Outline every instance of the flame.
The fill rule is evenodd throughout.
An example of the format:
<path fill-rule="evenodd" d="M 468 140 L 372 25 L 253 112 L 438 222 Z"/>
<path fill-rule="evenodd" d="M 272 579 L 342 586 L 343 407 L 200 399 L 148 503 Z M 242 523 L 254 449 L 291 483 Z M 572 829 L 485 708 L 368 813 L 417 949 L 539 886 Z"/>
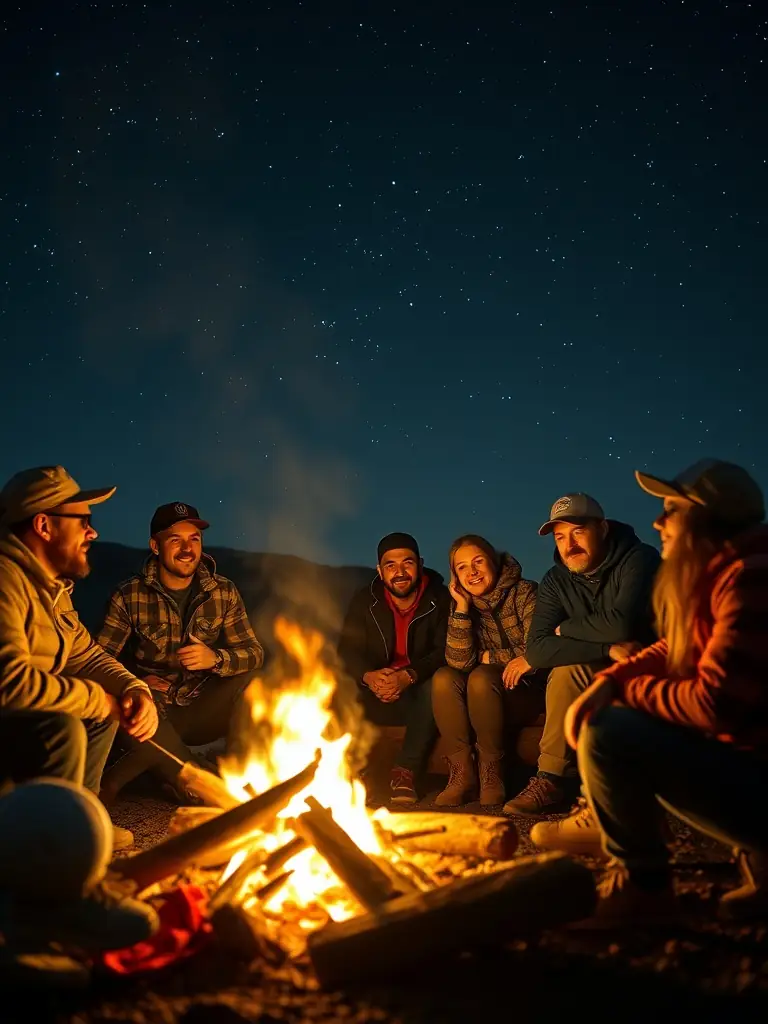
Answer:
<path fill-rule="evenodd" d="M 383 853 L 372 819 L 367 810 L 365 787 L 351 776 L 346 757 L 352 736 L 348 733 L 330 741 L 326 735 L 335 721 L 331 706 L 337 683 L 322 659 L 323 637 L 279 618 L 275 624 L 275 636 L 300 667 L 297 677 L 272 690 L 258 678 L 250 684 L 245 696 L 250 712 L 250 728 L 245 738 L 249 749 L 243 764 L 224 759 L 221 767 L 223 779 L 232 793 L 243 801 L 248 800 L 247 786 L 260 793 L 301 771 L 318 749 L 322 755 L 314 780 L 283 809 L 272 832 L 258 835 L 250 849 L 239 851 L 231 860 L 223 877 L 230 875 L 257 845 L 267 853 L 287 843 L 294 835 L 287 822 L 307 810 L 305 799 L 311 795 L 332 811 L 335 820 L 364 852 L 379 856 Z M 263 907 L 269 911 L 279 911 L 290 904 L 300 907 L 322 907 L 335 920 L 342 920 L 359 911 L 324 859 L 311 847 L 294 856 L 283 869 L 293 871 L 287 883 Z"/>

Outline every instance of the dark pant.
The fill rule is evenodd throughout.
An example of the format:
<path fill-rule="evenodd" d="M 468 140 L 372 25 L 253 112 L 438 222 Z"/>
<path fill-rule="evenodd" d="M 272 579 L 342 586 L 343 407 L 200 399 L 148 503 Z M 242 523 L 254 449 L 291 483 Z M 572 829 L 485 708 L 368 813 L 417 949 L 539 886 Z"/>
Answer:
<path fill-rule="evenodd" d="M 194 759 L 189 747 L 211 743 L 226 736 L 230 733 L 239 698 L 253 676 L 241 675 L 212 680 L 188 706 L 168 705 L 164 707 L 165 715 L 159 719 L 158 728 L 152 740 L 184 762 Z M 139 743 L 122 733 L 119 741 L 126 748 L 125 752 L 105 773 L 103 786 L 106 796 L 112 800 L 124 786 L 149 769 L 173 785 L 177 782 L 180 766 L 147 743 Z"/>
<path fill-rule="evenodd" d="M 99 794 L 103 769 L 117 729 L 117 724 L 109 720 L 102 721 L 82 720 L 61 712 L 27 711 L 0 712 L 0 781 L 19 783 L 38 777 L 52 777 L 70 781 Z"/>
<path fill-rule="evenodd" d="M 585 791 L 602 830 L 605 851 L 641 878 L 643 874 L 663 876 L 668 869 L 669 852 L 662 838 L 660 804 L 699 830 L 732 847 L 768 852 L 768 818 L 762 811 L 768 784 L 768 763 L 731 745 L 708 737 L 694 729 L 671 724 L 646 713 L 622 706 L 609 706 L 594 716 L 581 730 L 578 746 L 578 761 Z"/>
<path fill-rule="evenodd" d="M 397 761 L 398 766 L 417 773 L 421 771 L 436 737 L 436 729 L 432 709 L 432 678 L 408 686 L 396 701 L 389 703 L 382 702 L 371 690 L 364 686 L 359 687 L 359 696 L 366 718 L 374 724 L 379 726 L 406 725 L 405 737 Z"/>
<path fill-rule="evenodd" d="M 448 667 L 441 668 L 435 673 L 432 692 L 434 716 L 440 733 L 446 742 L 448 755 L 460 754 L 468 750 L 476 740 L 479 751 L 484 760 L 497 760 L 503 756 L 505 730 L 512 731 L 530 724 L 536 720 L 544 709 L 544 693 L 539 679 L 526 677 L 512 690 L 505 689 L 502 678 L 503 665 L 479 665 L 467 674 Z"/>

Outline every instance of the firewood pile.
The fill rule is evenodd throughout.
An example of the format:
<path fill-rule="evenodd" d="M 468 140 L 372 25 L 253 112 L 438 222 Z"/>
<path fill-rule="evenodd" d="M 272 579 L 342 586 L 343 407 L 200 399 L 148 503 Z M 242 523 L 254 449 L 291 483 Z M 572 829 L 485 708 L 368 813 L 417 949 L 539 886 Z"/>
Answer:
<path fill-rule="evenodd" d="M 166 839 L 150 849 L 112 862 L 112 879 L 134 894 L 149 896 L 182 879 L 195 881 L 208 894 L 207 911 L 216 940 L 229 956 L 242 963 L 284 964 L 309 958 L 319 985 L 328 989 L 395 976 L 431 958 L 506 941 L 589 916 L 595 903 L 594 880 L 588 868 L 559 853 L 515 858 L 518 839 L 514 824 L 507 819 L 433 812 L 376 813 L 371 819 L 377 841 L 377 853 L 364 852 L 311 790 L 322 757 L 319 752 L 313 761 L 292 777 L 234 806 L 179 808 L 171 822 Z M 320 859 L 330 882 L 308 897 L 291 896 L 293 877 L 306 874 L 307 858 Z"/>

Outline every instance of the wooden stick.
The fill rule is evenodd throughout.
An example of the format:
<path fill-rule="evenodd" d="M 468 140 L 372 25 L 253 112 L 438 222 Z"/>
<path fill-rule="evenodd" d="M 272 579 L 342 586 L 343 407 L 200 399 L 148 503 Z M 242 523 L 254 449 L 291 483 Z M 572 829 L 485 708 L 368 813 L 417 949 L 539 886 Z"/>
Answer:
<path fill-rule="evenodd" d="M 305 801 L 310 810 L 297 817 L 293 824 L 294 829 L 325 858 L 332 869 L 362 906 L 368 910 L 374 910 L 400 894 L 402 890 L 387 873 L 364 853 L 334 820 L 330 811 L 323 807 L 311 796 Z"/>
<path fill-rule="evenodd" d="M 402 897 L 382 905 L 374 912 L 327 925 L 309 936 L 307 949 L 322 987 L 337 988 L 352 983 L 380 980 L 390 982 L 395 975 L 417 969 L 424 961 L 439 957 L 446 968 L 445 954 L 450 954 L 589 917 L 597 900 L 594 880 L 589 869 L 557 851 L 519 860 L 513 867 L 471 877 L 426 892 Z"/>
<path fill-rule="evenodd" d="M 416 849 L 468 857 L 478 857 L 484 859 L 511 860 L 518 847 L 518 832 L 512 819 L 483 815 L 443 812 L 416 811 L 388 813 L 376 823 L 389 833 L 389 838 L 405 851 Z"/>
<path fill-rule="evenodd" d="M 179 780 L 184 788 L 210 806 L 228 809 L 238 805 L 240 801 L 230 793 L 223 781 L 214 774 L 189 761 L 184 761 L 151 739 L 144 741 L 182 768 L 179 773 Z"/>
<path fill-rule="evenodd" d="M 315 760 L 298 774 L 246 803 L 237 806 L 186 832 L 172 837 L 152 848 L 131 857 L 120 858 L 112 863 L 111 869 L 124 878 L 135 881 L 140 891 L 162 879 L 178 873 L 186 867 L 198 862 L 205 853 L 218 846 L 241 839 L 244 844 L 255 831 L 263 829 L 290 801 L 292 797 L 307 787 L 314 777 L 319 761 L 319 752 Z"/>

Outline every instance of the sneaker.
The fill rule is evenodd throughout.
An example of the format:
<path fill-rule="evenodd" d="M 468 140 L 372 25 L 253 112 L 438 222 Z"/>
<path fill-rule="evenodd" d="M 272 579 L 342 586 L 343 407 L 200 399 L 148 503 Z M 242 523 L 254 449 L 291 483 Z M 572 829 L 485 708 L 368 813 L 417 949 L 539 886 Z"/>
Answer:
<path fill-rule="evenodd" d="M 129 849 L 134 846 L 134 834 L 129 830 L 118 826 L 112 825 L 112 845 L 113 851 L 123 851 Z"/>
<path fill-rule="evenodd" d="M 539 773 L 531 778 L 526 786 L 516 797 L 504 804 L 503 813 L 508 815 L 542 816 L 552 813 L 557 813 L 558 809 L 565 810 L 568 799 L 565 784 L 558 785 L 550 775 Z"/>
<path fill-rule="evenodd" d="M 531 828 L 530 838 L 539 848 L 547 850 L 556 850 L 571 854 L 593 857 L 603 860 L 608 858 L 602 847 L 602 835 L 593 814 L 584 798 L 579 798 L 577 808 L 567 817 L 554 821 L 539 821 Z"/>
<path fill-rule="evenodd" d="M 27 947 L 38 942 L 55 943 L 92 953 L 129 947 L 149 939 L 159 928 L 159 919 L 154 909 L 148 904 L 127 896 L 116 886 L 102 881 L 85 897 L 58 903 L 37 903 L 16 901 L 7 897 L 0 905 L 0 931 L 11 948 Z"/>
<path fill-rule="evenodd" d="M 390 803 L 398 805 L 413 805 L 418 802 L 418 796 L 415 788 L 414 773 L 410 770 L 397 766 L 392 769 L 390 780 Z"/>
<path fill-rule="evenodd" d="M 744 920 L 755 917 L 768 917 L 768 855 L 755 851 L 736 850 L 737 862 L 742 880 L 742 885 L 725 893 L 720 899 L 719 910 L 721 917 L 732 921 Z"/>
<path fill-rule="evenodd" d="M 666 927 L 680 921 L 682 915 L 679 904 L 671 884 L 661 889 L 640 888 L 632 882 L 626 869 L 612 860 L 597 887 L 597 901 L 592 916 L 582 921 L 568 923 L 568 928 L 580 930 L 596 929 L 625 928 L 633 926 L 647 927 L 660 926 Z"/>

